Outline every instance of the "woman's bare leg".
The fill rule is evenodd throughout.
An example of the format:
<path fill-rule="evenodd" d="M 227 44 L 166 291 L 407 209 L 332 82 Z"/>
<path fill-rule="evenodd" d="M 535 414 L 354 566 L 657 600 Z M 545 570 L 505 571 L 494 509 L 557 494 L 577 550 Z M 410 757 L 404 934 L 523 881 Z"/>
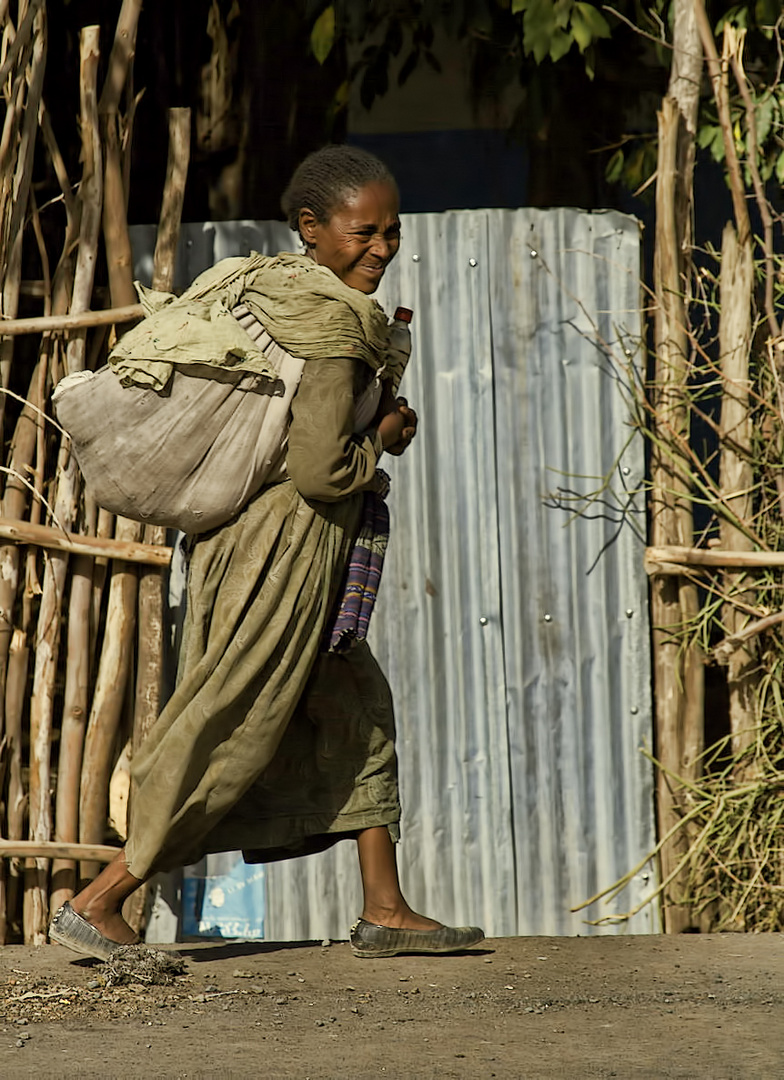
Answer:
<path fill-rule="evenodd" d="M 121 915 L 123 903 L 143 882 L 128 872 L 124 849 L 101 871 L 98 876 L 76 895 L 71 902 L 72 909 L 112 942 L 128 944 L 137 941 L 137 935 Z"/>
<path fill-rule="evenodd" d="M 402 894 L 400 887 L 396 861 L 395 848 L 387 828 L 383 826 L 364 829 L 357 834 L 357 841 L 364 896 L 362 918 L 369 922 L 388 927 L 421 930 L 436 930 L 441 924 L 418 914 L 411 909 Z"/>

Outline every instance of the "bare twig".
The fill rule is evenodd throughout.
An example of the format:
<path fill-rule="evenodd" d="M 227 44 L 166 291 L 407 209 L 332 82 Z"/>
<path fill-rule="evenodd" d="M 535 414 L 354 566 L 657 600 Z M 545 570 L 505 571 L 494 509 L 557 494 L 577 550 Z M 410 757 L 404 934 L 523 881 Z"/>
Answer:
<path fill-rule="evenodd" d="M 129 322 L 143 317 L 145 313 L 141 304 L 133 304 L 97 311 L 86 311 L 74 314 L 0 321 L 0 338 L 30 334 L 74 330 Z"/>
<path fill-rule="evenodd" d="M 15 521 L 0 517 L 0 538 L 14 543 L 33 544 L 53 550 L 96 557 L 104 557 L 121 561 L 163 567 L 170 563 L 173 548 L 113 539 L 85 536 L 19 520 Z"/>

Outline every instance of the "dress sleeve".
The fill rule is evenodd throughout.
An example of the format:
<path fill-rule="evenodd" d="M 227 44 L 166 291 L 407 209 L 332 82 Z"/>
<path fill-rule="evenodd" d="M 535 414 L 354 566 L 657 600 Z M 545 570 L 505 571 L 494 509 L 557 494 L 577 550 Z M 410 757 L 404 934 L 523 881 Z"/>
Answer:
<path fill-rule="evenodd" d="M 354 436 L 354 371 L 356 361 L 349 359 L 324 359 L 306 362 L 297 392 L 293 400 L 287 455 L 287 469 L 290 478 L 303 498 L 332 502 L 362 490 L 374 488 L 376 464 L 383 450 L 381 438 L 374 428 L 365 436 Z"/>

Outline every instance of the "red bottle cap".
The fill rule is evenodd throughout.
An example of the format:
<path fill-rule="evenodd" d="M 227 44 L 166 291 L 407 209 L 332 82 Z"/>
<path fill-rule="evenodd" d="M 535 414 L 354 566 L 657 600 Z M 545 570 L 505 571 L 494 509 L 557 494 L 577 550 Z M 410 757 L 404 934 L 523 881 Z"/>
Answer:
<path fill-rule="evenodd" d="M 394 319 L 400 321 L 407 323 L 411 322 L 413 315 L 413 310 L 403 307 L 398 307 L 395 312 Z"/>

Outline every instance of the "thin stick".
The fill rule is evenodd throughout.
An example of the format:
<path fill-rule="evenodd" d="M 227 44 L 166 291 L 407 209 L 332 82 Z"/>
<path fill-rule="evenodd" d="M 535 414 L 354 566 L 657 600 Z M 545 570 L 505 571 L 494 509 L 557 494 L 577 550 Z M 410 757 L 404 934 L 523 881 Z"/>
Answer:
<path fill-rule="evenodd" d="M 15 63 L 21 50 L 28 42 L 31 34 L 35 17 L 44 0 L 32 0 L 23 19 L 17 30 L 15 38 L 0 69 L 0 86 L 4 83 Z"/>
<path fill-rule="evenodd" d="M 71 312 L 78 313 L 89 310 L 92 296 L 101 225 L 103 190 L 103 167 L 97 105 L 97 84 L 100 26 L 87 26 L 82 29 L 80 36 L 80 81 L 82 161 L 82 179 L 80 187 L 81 217 L 80 234 L 71 305 Z M 86 332 L 82 331 L 71 337 L 67 349 L 67 370 L 69 374 L 85 369 Z"/>
<path fill-rule="evenodd" d="M 119 848 L 106 845 L 71 843 L 52 841 L 43 842 L 0 839 L 0 858 L 12 858 L 16 857 L 57 859 L 87 859 L 99 862 L 111 862 L 118 854 Z"/>
<path fill-rule="evenodd" d="M 674 545 L 659 545 L 645 548 L 645 569 L 648 574 L 671 573 L 680 573 L 683 566 L 695 566 L 711 568 L 729 567 L 755 569 L 764 569 L 784 567 L 784 552 L 731 551 L 713 548 L 703 549 Z M 673 570 L 665 569 L 669 565 L 674 566 Z"/>
<path fill-rule="evenodd" d="M 784 622 L 784 612 L 777 612 L 748 624 L 743 629 L 732 635 L 725 638 L 714 647 L 713 654 L 718 663 L 726 664 L 732 654 L 748 640 Z"/>
<path fill-rule="evenodd" d="M 118 111 L 123 90 L 127 82 L 129 67 L 134 57 L 137 28 L 143 0 L 123 0 L 122 6 L 116 28 L 114 41 L 109 61 L 109 69 L 100 100 L 99 109 L 102 114 Z"/>
<path fill-rule="evenodd" d="M 113 324 L 122 324 L 144 317 L 145 312 L 141 304 L 136 303 L 98 311 L 86 311 L 82 313 L 0 321 L 0 338 L 49 332 L 76 330 Z"/>
<path fill-rule="evenodd" d="M 781 336 L 781 329 L 775 312 L 774 293 L 775 270 L 774 265 L 774 238 L 773 223 L 770 204 L 765 194 L 764 187 L 759 171 L 758 158 L 759 151 L 756 128 L 756 108 L 750 92 L 748 82 L 741 58 L 741 49 L 737 40 L 739 32 L 728 25 L 725 29 L 725 42 L 731 43 L 729 58 L 744 104 L 749 140 L 749 153 L 747 161 L 751 175 L 757 204 L 762 222 L 764 235 L 763 248 L 765 263 L 765 312 L 770 334 L 775 340 Z"/>
<path fill-rule="evenodd" d="M 751 234 L 750 220 L 735 142 L 730 109 L 726 70 L 719 57 L 710 22 L 705 7 L 704 0 L 693 0 L 697 23 L 704 50 L 718 112 L 720 126 L 722 133 L 729 181 L 738 232 L 738 242 L 742 246 Z"/>
<path fill-rule="evenodd" d="M 164 545 L 154 545 L 115 539 L 94 537 L 61 531 L 47 526 L 33 525 L 28 522 L 0 517 L 0 538 L 16 543 L 36 545 L 48 549 L 66 553 L 114 559 L 124 562 L 139 563 L 161 567 L 169 566 L 174 549 Z"/>

